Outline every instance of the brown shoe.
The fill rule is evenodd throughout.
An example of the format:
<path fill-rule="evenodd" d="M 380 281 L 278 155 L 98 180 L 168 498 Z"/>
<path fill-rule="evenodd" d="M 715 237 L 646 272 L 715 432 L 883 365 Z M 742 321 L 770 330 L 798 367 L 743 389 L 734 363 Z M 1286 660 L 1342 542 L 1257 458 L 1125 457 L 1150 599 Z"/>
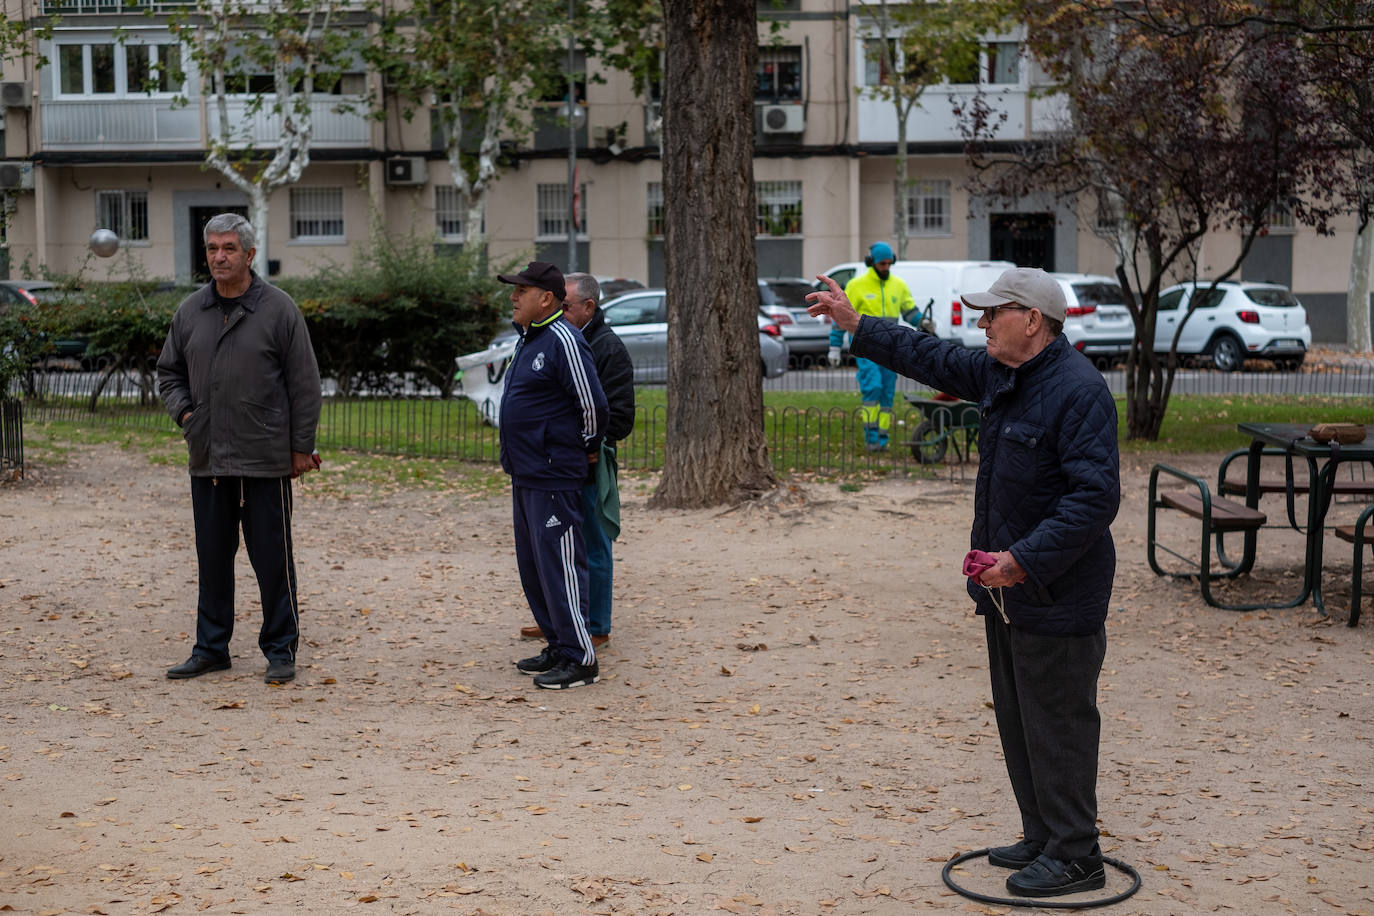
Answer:
<path fill-rule="evenodd" d="M 593 634 L 591 637 L 592 644 L 594 648 L 598 648 L 604 645 L 609 639 L 609 634 L 603 635 L 597 635 Z"/>
<path fill-rule="evenodd" d="M 543 639 L 544 635 L 540 627 L 536 626 L 530 626 L 522 627 L 520 631 L 521 638 L 528 639 Z"/>

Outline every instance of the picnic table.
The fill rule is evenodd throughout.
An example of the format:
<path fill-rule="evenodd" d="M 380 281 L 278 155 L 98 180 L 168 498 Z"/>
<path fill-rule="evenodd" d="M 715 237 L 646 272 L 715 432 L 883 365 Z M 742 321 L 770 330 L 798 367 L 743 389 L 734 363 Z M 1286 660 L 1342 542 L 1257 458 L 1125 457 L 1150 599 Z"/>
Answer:
<path fill-rule="evenodd" d="M 1263 493 L 1276 491 L 1272 484 L 1266 485 L 1260 472 L 1261 460 L 1267 450 L 1280 449 L 1290 458 L 1301 458 L 1306 462 L 1308 487 L 1303 589 L 1290 606 L 1297 606 L 1311 597 L 1318 611 L 1326 617 L 1321 579 L 1326 518 L 1334 495 L 1338 492 L 1374 496 L 1374 479 L 1340 481 L 1336 476 L 1339 465 L 1346 462 L 1374 464 L 1374 443 L 1367 439 L 1361 443 L 1338 445 L 1318 442 L 1307 435 L 1311 425 L 1284 423 L 1239 423 L 1238 430 L 1251 439 L 1245 477 L 1245 506 L 1255 510 Z M 1241 562 L 1246 570 L 1253 564 L 1257 533 L 1254 529 L 1244 532 L 1244 551 Z M 1290 516 L 1290 523 L 1299 531 L 1304 530 Z M 1290 492 L 1286 474 L 1283 489 Z"/>

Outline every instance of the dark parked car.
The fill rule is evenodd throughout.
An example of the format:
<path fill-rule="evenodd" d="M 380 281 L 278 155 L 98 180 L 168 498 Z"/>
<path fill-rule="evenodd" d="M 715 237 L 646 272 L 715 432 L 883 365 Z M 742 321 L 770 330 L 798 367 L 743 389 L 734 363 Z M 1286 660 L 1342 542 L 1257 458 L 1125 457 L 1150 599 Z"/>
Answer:
<path fill-rule="evenodd" d="M 43 303 L 60 301 L 70 295 L 72 291 L 61 288 L 54 282 L 42 280 L 0 280 L 0 314 L 12 305 L 38 306 Z M 43 355 L 46 360 L 79 361 L 85 358 L 89 342 L 85 336 L 75 336 L 49 341 Z"/>

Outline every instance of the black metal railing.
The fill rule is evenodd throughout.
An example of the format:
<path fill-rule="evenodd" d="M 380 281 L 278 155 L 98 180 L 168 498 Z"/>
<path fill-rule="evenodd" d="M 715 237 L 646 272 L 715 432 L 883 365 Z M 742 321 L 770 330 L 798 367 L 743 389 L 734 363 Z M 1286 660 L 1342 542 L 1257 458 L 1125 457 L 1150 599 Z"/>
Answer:
<path fill-rule="evenodd" d="M 22 479 L 24 472 L 24 451 L 23 438 L 24 416 L 24 402 L 19 399 L 0 397 L 0 481 Z"/>
<path fill-rule="evenodd" d="M 906 397 L 919 399 L 932 394 L 912 380 L 900 377 L 890 448 L 872 453 L 865 446 L 854 372 L 848 367 L 795 370 L 765 382 L 765 400 L 764 433 L 773 467 L 784 473 L 803 471 L 831 474 L 916 470 L 944 464 L 954 469 L 968 461 L 971 435 L 953 416 L 931 415 Z M 499 459 L 499 431 L 485 417 L 496 415 L 492 405 L 451 398 L 413 386 L 396 386 L 407 393 L 369 396 L 326 395 L 318 437 L 321 451 L 347 450 L 492 463 Z M 34 373 L 10 391 L 22 398 L 29 423 L 57 420 L 179 432 L 160 404 L 147 375 L 119 371 L 102 379 L 94 372 L 50 371 Z M 1182 370 L 1174 382 L 1174 395 L 1374 397 L 1374 364 L 1352 360 L 1341 364 L 1308 366 L 1298 372 L 1255 371 L 1224 373 L 1201 369 Z M 642 386 L 634 431 L 620 446 L 620 466 L 631 470 L 662 468 L 667 427 L 662 386 Z M 1103 374 L 1114 393 L 1124 393 L 1125 374 L 1118 370 Z M 824 407 L 795 406 L 810 393 L 843 395 L 819 399 Z M 6 426 L 7 462 L 11 434 Z M 22 436 L 16 433 L 17 449 L 22 449 Z"/>

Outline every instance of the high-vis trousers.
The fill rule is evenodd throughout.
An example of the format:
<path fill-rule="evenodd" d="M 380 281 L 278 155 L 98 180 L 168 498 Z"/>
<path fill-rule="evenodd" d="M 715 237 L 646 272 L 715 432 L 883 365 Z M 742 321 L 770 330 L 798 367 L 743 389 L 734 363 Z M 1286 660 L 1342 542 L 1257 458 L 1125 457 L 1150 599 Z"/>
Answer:
<path fill-rule="evenodd" d="M 583 665 L 590 665 L 596 660 L 588 629 L 588 571 L 584 533 L 581 489 L 545 491 L 513 485 L 513 514 L 517 567 L 524 592 L 535 620 L 553 649 L 562 657 Z"/>
<path fill-rule="evenodd" d="M 299 627 L 296 578 L 291 532 L 292 492 L 290 478 L 191 477 L 191 490 L 199 575 L 196 639 L 193 655 L 227 662 L 234 625 L 235 566 L 240 526 L 250 562 L 258 581 L 263 614 L 258 646 L 269 661 L 295 661 Z"/>
<path fill-rule="evenodd" d="M 892 413 L 895 394 L 896 373 L 868 359 L 856 358 L 857 378 L 862 400 L 862 413 L 866 443 L 871 446 L 887 447 L 892 425 Z"/>

